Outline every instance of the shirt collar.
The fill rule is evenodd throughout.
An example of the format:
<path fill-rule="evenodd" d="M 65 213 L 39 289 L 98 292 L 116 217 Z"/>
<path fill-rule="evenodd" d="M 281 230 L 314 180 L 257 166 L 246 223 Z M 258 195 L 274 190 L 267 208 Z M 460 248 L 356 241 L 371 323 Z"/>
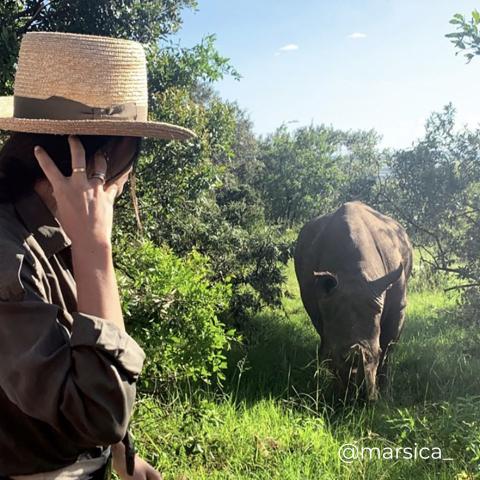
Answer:
<path fill-rule="evenodd" d="M 36 191 L 32 190 L 32 192 L 20 198 L 14 203 L 15 209 L 26 227 L 33 235 L 43 250 L 48 258 L 71 245 L 71 241 L 57 220 Z"/>

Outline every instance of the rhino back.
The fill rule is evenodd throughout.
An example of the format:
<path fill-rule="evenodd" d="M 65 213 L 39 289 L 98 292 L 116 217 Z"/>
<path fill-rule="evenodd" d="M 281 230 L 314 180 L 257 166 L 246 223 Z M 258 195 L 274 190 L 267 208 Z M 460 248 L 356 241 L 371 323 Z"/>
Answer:
<path fill-rule="evenodd" d="M 309 283 L 309 279 L 313 281 L 312 276 L 313 271 L 329 271 L 335 273 L 343 272 L 352 275 L 358 274 L 370 280 L 376 279 L 397 268 L 402 263 L 407 277 L 410 273 L 412 261 L 411 246 L 406 233 L 399 223 L 387 216 L 360 202 L 349 202 L 344 204 L 332 214 L 317 218 L 306 224 L 300 232 L 295 253 L 295 265 L 300 285 Z"/>
<path fill-rule="evenodd" d="M 364 267 L 368 277 L 377 273 L 388 273 L 398 268 L 401 263 L 403 267 L 406 279 L 410 275 L 412 267 L 412 247 L 408 236 L 404 228 L 394 219 L 377 211 L 371 207 L 360 202 L 352 202 L 344 205 L 348 213 L 347 218 L 353 232 L 356 245 L 362 252 L 367 261 L 367 265 Z M 373 268 L 368 267 L 375 257 L 375 250 L 380 261 L 380 271 L 376 272 Z M 354 236 L 359 233 L 358 237 Z"/>

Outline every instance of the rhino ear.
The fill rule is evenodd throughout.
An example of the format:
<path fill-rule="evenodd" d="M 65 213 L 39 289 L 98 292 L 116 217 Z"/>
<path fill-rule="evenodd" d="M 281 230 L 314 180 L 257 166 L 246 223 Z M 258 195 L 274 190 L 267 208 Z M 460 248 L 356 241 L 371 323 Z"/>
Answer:
<path fill-rule="evenodd" d="M 398 268 L 390 272 L 385 276 L 373 281 L 369 282 L 370 289 L 372 289 L 376 296 L 380 296 L 380 295 L 391 287 L 393 283 L 397 281 L 401 276 L 403 272 L 403 266 L 401 263 Z"/>
<path fill-rule="evenodd" d="M 315 284 L 317 290 L 320 294 L 325 296 L 328 295 L 335 290 L 338 286 L 338 280 L 337 276 L 327 271 L 323 272 L 317 272 L 315 271 L 313 272 Z"/>

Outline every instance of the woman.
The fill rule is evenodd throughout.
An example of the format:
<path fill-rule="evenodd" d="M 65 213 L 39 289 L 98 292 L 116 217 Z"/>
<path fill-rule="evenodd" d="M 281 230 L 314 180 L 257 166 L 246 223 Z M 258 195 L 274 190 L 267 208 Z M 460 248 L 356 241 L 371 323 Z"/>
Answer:
<path fill-rule="evenodd" d="M 114 201 L 120 194 L 138 156 L 141 136 L 185 139 L 194 135 L 188 130 L 173 125 L 147 121 L 147 90 L 145 60 L 142 45 L 130 41 L 74 34 L 34 32 L 22 38 L 13 97 L 0 99 L 0 128 L 15 132 L 0 150 L 0 412 L 0 477 L 19 479 L 106 478 L 110 456 L 121 479 L 159 479 L 159 473 L 133 453 L 127 429 L 135 395 L 135 385 L 142 368 L 145 353 L 125 331 L 112 259 L 111 238 Z"/>

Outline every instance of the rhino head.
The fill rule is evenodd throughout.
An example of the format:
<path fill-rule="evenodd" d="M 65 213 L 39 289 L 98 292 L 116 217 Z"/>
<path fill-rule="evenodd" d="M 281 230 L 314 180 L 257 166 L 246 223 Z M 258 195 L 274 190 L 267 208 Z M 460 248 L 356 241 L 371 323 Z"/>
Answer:
<path fill-rule="evenodd" d="M 334 273 L 327 271 L 313 272 L 315 294 L 320 313 L 319 331 L 321 338 L 321 359 L 327 362 L 338 381 L 337 385 L 342 392 L 347 392 L 353 387 L 365 392 L 369 401 L 378 399 L 377 374 L 381 357 L 380 338 L 380 323 L 382 317 L 385 293 L 395 281 L 399 279 L 404 269 L 400 265 L 398 269 L 374 281 L 368 281 L 362 276 L 342 272 Z"/>

